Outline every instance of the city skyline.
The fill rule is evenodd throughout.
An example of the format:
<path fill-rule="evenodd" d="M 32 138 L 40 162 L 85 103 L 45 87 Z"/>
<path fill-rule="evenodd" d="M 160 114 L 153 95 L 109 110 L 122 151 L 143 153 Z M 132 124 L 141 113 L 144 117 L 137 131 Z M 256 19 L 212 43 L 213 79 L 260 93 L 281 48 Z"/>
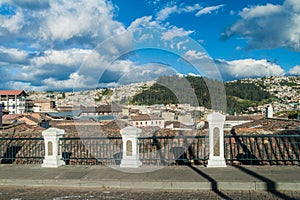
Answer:
<path fill-rule="evenodd" d="M 270 0 L 241 1 L 237 2 L 227 1 L 183 1 L 179 0 L 165 1 L 139 1 L 135 0 L 125 1 L 118 0 L 106 1 L 89 1 L 79 0 L 74 2 L 65 0 L 57 1 L 3 0 L 0 4 L 0 71 L 2 75 L 2 89 L 51 90 L 89 89 L 99 86 L 107 87 L 134 82 L 153 80 L 159 76 L 179 73 L 184 74 L 199 74 L 224 81 L 252 77 L 259 77 L 277 75 L 300 75 L 300 44 L 299 19 L 300 8 L 296 0 L 275 1 Z"/>

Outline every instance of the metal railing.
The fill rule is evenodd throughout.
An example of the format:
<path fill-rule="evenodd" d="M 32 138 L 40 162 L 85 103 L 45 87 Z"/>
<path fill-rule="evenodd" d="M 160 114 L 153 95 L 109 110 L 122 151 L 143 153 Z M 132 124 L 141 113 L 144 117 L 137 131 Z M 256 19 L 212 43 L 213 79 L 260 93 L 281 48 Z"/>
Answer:
<path fill-rule="evenodd" d="M 44 139 L 42 138 L 0 138 L 0 163 L 3 164 L 41 164 L 44 157 Z"/>
<path fill-rule="evenodd" d="M 279 165 L 283 164 L 288 165 L 300 165 L 300 135 L 241 135 L 237 136 L 225 136 L 225 158 L 230 165 L 237 164 L 262 165 Z"/>
<path fill-rule="evenodd" d="M 62 150 L 62 157 L 66 164 L 75 165 L 79 164 L 84 165 L 117 165 L 121 162 L 122 156 L 122 137 L 77 137 L 75 138 L 61 138 L 60 143 Z"/>
<path fill-rule="evenodd" d="M 173 163 L 180 164 L 191 164 L 191 162 L 198 163 L 205 163 L 208 158 L 208 136 L 161 136 L 158 137 L 154 136 L 151 137 L 142 137 L 138 138 L 138 144 L 140 152 L 140 159 L 144 164 L 149 165 L 169 165 Z"/>
<path fill-rule="evenodd" d="M 239 164 L 258 165 L 300 165 L 300 135 L 228 135 L 224 137 L 225 152 L 224 152 L 227 163 L 231 165 Z M 206 164 L 209 157 L 208 136 L 153 136 L 149 137 L 138 137 L 139 158 L 144 165 L 157 165 L 184 164 Z M 62 157 L 66 164 L 73 165 L 116 165 L 120 164 L 122 157 L 122 137 L 78 137 L 76 138 L 60 138 L 60 144 L 62 151 Z M 43 138 L 0 138 L 0 164 L 41 164 L 45 155 Z"/>

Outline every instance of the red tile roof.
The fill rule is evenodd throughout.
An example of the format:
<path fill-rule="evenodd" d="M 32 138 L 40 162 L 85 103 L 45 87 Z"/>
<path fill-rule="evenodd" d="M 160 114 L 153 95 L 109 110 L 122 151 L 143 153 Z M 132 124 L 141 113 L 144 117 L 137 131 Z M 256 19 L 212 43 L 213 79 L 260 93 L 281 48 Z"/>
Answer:
<path fill-rule="evenodd" d="M 23 90 L 0 90 L 0 95 L 19 95 L 23 93 L 25 91 Z"/>
<path fill-rule="evenodd" d="M 3 115 L 2 119 L 4 120 L 2 121 L 6 121 L 13 120 L 19 118 L 23 116 L 22 114 L 10 114 L 6 115 Z"/>
<path fill-rule="evenodd" d="M 131 116 L 131 121 L 142 121 L 157 120 L 163 120 L 165 119 L 157 116 L 151 115 L 152 116 L 144 114 L 143 115 Z"/>

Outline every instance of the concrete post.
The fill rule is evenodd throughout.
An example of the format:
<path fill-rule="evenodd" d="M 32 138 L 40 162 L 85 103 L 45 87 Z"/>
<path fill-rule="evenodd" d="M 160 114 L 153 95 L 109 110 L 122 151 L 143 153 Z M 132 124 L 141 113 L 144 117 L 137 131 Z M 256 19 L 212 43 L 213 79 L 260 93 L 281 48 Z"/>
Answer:
<path fill-rule="evenodd" d="M 215 112 L 210 114 L 209 114 L 207 118 L 209 125 L 209 158 L 207 167 L 226 167 L 226 164 L 224 156 L 224 129 L 225 115 L 220 114 L 220 113 Z"/>
<path fill-rule="evenodd" d="M 56 168 L 62 165 L 65 165 L 65 163 L 62 159 L 62 155 L 61 148 L 59 145 L 59 140 L 64 134 L 64 130 L 56 128 L 50 128 L 42 132 L 43 138 L 44 136 L 45 150 L 45 158 L 43 161 L 42 167 L 55 168 Z"/>
<path fill-rule="evenodd" d="M 142 165 L 141 161 L 139 159 L 139 149 L 137 144 L 138 138 L 140 134 L 142 131 L 141 129 L 134 127 L 127 127 L 122 129 L 121 128 L 120 132 L 122 136 L 123 148 L 123 155 L 120 166 L 122 168 L 137 168 Z"/>

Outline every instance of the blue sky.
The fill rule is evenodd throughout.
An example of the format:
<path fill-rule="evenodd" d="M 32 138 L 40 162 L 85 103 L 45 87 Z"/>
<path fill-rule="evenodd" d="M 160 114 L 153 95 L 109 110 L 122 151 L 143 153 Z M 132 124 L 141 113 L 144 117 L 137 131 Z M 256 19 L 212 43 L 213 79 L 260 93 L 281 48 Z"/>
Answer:
<path fill-rule="evenodd" d="M 152 80 L 162 75 L 181 74 L 197 74 L 225 81 L 250 77 L 259 77 L 277 75 L 300 75 L 300 5 L 298 0 L 217 0 L 213 1 L 179 0 L 88 0 L 46 0 L 42 1 L 30 0 L 0 0 L 0 68 L 2 89 L 53 90 L 66 90 L 113 86 L 135 82 Z"/>

